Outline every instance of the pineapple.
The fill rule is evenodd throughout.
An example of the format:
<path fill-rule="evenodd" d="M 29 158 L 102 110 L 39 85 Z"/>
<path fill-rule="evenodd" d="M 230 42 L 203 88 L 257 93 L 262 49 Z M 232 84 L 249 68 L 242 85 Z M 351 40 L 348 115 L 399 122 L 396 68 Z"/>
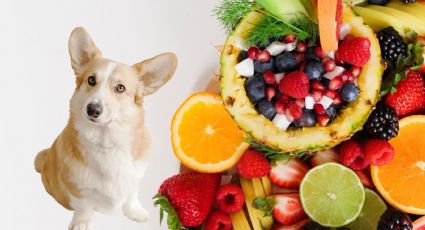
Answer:
<path fill-rule="evenodd" d="M 247 97 L 244 87 L 244 83 L 245 79 L 237 74 L 234 67 L 238 61 L 238 56 L 241 50 L 238 47 L 247 36 L 250 30 L 258 23 L 261 18 L 262 13 L 254 11 L 247 14 L 240 22 L 227 38 L 221 58 L 221 70 L 220 89 L 222 98 L 227 109 L 234 119 L 243 130 L 261 143 L 273 147 L 289 152 L 314 151 L 330 148 L 348 139 L 356 132 L 361 130 L 376 103 L 379 99 L 379 92 L 382 78 L 383 68 L 378 40 L 372 30 L 364 23 L 362 18 L 355 15 L 349 6 L 345 4 L 343 12 L 343 21 L 350 24 L 352 28 L 351 33 L 356 36 L 367 37 L 371 43 L 371 57 L 368 63 L 363 68 L 358 83 L 361 92 L 357 100 L 347 105 L 339 112 L 339 116 L 326 127 L 305 127 L 301 129 L 289 129 L 285 131 L 279 129 L 269 120 L 262 115 L 258 113 Z"/>

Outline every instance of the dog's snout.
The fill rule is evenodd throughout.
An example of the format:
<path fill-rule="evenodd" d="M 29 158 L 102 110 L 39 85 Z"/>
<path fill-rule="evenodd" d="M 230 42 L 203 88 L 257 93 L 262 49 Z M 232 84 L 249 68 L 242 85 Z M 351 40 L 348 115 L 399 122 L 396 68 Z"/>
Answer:
<path fill-rule="evenodd" d="M 100 116 L 102 114 L 103 110 L 102 106 L 100 104 L 96 103 L 91 103 L 87 105 L 87 115 L 92 118 L 96 118 Z"/>

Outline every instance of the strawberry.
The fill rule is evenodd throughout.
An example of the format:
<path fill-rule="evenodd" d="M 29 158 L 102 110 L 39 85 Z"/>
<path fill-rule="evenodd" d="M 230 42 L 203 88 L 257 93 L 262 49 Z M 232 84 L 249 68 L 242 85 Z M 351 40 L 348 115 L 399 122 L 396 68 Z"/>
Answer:
<path fill-rule="evenodd" d="M 170 229 L 175 229 L 182 226 L 187 227 L 195 227 L 201 225 L 207 217 L 212 207 L 215 197 L 215 193 L 218 187 L 221 178 L 220 174 L 208 174 L 191 172 L 176 175 L 168 179 L 162 183 L 159 189 L 158 194 L 154 197 L 155 201 L 155 206 L 159 205 L 161 209 L 161 213 L 164 211 L 168 212 L 168 217 L 167 221 Z"/>
<path fill-rule="evenodd" d="M 387 104 L 392 107 L 396 110 L 398 116 L 404 116 L 412 114 L 417 113 L 425 112 L 425 81 L 419 72 L 415 71 L 410 71 L 405 79 L 401 80 L 396 86 L 397 90 L 394 94 L 388 94 L 385 99 L 386 103 Z"/>
<path fill-rule="evenodd" d="M 311 221 L 310 219 L 306 218 L 294 224 L 290 225 L 284 225 L 276 223 L 273 225 L 272 230 L 296 230 L 303 229 L 302 227 L 306 224 Z"/>
<path fill-rule="evenodd" d="M 359 67 L 363 66 L 369 61 L 370 57 L 370 41 L 366 38 L 361 37 L 357 37 L 349 40 L 345 39 L 339 46 L 337 53 L 337 57 L 338 61 L 341 61 L 349 63 L 355 66 L 359 66 Z"/>
<path fill-rule="evenodd" d="M 304 98 L 308 95 L 309 87 L 309 79 L 307 75 L 303 72 L 297 71 L 295 71 L 288 74 L 280 81 L 279 86 L 280 91 L 285 94 L 291 97 L 296 98 Z"/>
<path fill-rule="evenodd" d="M 339 155 L 335 149 L 336 148 L 332 148 L 330 149 L 319 151 L 311 158 L 310 162 L 311 166 L 315 167 L 322 164 L 330 162 L 334 162 L 339 163 L 340 159 L 339 160 Z"/>
<path fill-rule="evenodd" d="M 360 180 L 364 186 L 370 188 L 374 188 L 370 174 L 366 169 L 361 170 L 355 171 L 355 172 Z"/>
<path fill-rule="evenodd" d="M 288 194 L 277 194 L 270 196 L 266 198 L 256 198 L 253 203 L 253 208 L 259 209 L 263 211 L 267 214 L 271 213 L 276 221 L 281 224 L 286 225 L 290 225 L 295 223 L 306 218 L 306 214 L 303 210 L 299 195 L 298 193 L 290 193 Z"/>
<path fill-rule="evenodd" d="M 266 176 L 270 171 L 270 167 L 269 163 L 262 153 L 256 150 L 252 149 L 248 149 L 242 156 L 238 163 L 237 164 L 237 172 L 244 178 L 248 178 L 248 179 Z"/>
<path fill-rule="evenodd" d="M 272 182 L 277 185 L 281 187 L 292 189 L 298 189 L 302 180 L 309 169 L 306 163 L 301 160 L 297 159 L 293 159 L 289 161 L 285 160 L 275 162 L 270 172 L 269 177 Z"/>

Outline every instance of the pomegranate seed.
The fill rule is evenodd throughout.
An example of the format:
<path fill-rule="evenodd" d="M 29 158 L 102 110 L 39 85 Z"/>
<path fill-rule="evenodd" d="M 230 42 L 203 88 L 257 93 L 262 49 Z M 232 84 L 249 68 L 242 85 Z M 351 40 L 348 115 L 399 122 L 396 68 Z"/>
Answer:
<path fill-rule="evenodd" d="M 290 122 L 294 121 L 294 118 L 289 109 L 290 108 L 287 108 L 285 113 L 286 113 L 287 120 Z"/>
<path fill-rule="evenodd" d="M 291 43 L 295 41 L 296 40 L 296 36 L 294 35 L 287 35 L 283 37 L 283 41 L 286 43 Z"/>
<path fill-rule="evenodd" d="M 309 82 L 311 83 L 311 87 L 312 89 L 323 90 L 325 89 L 324 85 L 320 82 L 316 80 Z"/>
<path fill-rule="evenodd" d="M 314 51 L 315 55 L 321 58 L 323 58 L 327 55 L 326 54 L 321 47 L 316 47 Z"/>
<path fill-rule="evenodd" d="M 276 83 L 276 79 L 274 73 L 271 71 L 267 71 L 263 73 L 263 77 L 266 83 L 270 85 L 272 85 Z"/>
<path fill-rule="evenodd" d="M 279 97 L 279 101 L 280 100 L 287 104 L 288 103 L 290 102 L 290 97 L 284 94 L 283 94 Z"/>
<path fill-rule="evenodd" d="M 300 119 L 302 116 L 302 108 L 301 108 L 294 103 L 293 103 L 291 104 L 290 104 L 288 109 L 291 114 L 295 120 L 298 119 Z"/>
<path fill-rule="evenodd" d="M 317 120 L 320 126 L 326 126 L 328 123 L 329 122 L 329 118 L 327 114 L 325 113 L 326 114 L 321 114 L 317 115 Z"/>
<path fill-rule="evenodd" d="M 253 60 L 256 60 L 261 51 L 258 47 L 251 47 L 247 50 L 248 56 L 249 58 Z"/>
<path fill-rule="evenodd" d="M 342 76 L 338 76 L 334 78 L 329 82 L 329 86 L 328 86 L 330 90 L 337 90 L 341 89 L 344 83 Z"/>
<path fill-rule="evenodd" d="M 266 97 L 270 102 L 272 99 L 276 94 L 276 88 L 274 87 L 268 86 L 270 87 L 267 87 L 265 92 L 266 96 Z"/>
<path fill-rule="evenodd" d="M 362 68 L 360 67 L 355 66 L 351 68 L 351 73 L 352 73 L 354 77 L 358 77 L 360 74 L 362 70 Z"/>
<path fill-rule="evenodd" d="M 343 99 L 341 95 L 337 94 L 335 97 L 334 99 L 333 97 L 333 101 L 332 105 L 340 105 L 343 101 Z"/>
<path fill-rule="evenodd" d="M 305 99 L 297 99 L 296 98 L 295 103 L 298 107 L 303 108 L 305 107 Z"/>
<path fill-rule="evenodd" d="M 417 41 L 423 46 L 425 46 L 425 37 L 423 36 L 418 35 L 417 37 Z"/>
<path fill-rule="evenodd" d="M 260 52 L 257 58 L 259 61 L 265 63 L 270 61 L 271 57 L 270 53 L 266 50 L 264 50 Z"/>
<path fill-rule="evenodd" d="M 311 95 L 313 98 L 315 102 L 319 102 L 322 98 L 323 96 L 323 92 L 322 90 L 314 89 L 313 91 L 312 89 Z"/>
<path fill-rule="evenodd" d="M 298 66 L 299 71 L 304 72 L 306 65 L 306 64 L 303 60 L 300 64 L 299 62 L 299 68 Z"/>
<path fill-rule="evenodd" d="M 325 114 L 326 112 L 322 104 L 315 104 L 313 108 L 313 109 L 315 112 L 315 113 L 319 115 L 320 114 Z"/>
<path fill-rule="evenodd" d="M 285 114 L 287 108 L 285 107 L 287 107 L 285 102 L 282 100 L 277 100 L 275 104 L 275 109 L 278 114 Z"/>
<path fill-rule="evenodd" d="M 295 55 L 297 63 L 299 63 L 305 60 L 305 55 L 302 53 L 296 53 Z"/>
<path fill-rule="evenodd" d="M 329 89 L 328 89 L 324 91 L 324 95 L 328 96 L 329 98 L 334 99 L 337 97 L 338 93 L 336 91 Z"/>
<path fill-rule="evenodd" d="M 343 81 L 346 82 L 353 83 L 355 78 L 351 71 L 344 71 L 341 76 Z"/>
<path fill-rule="evenodd" d="M 306 43 L 302 42 L 299 42 L 297 45 L 297 51 L 301 53 L 307 52 L 306 51 L 307 47 Z"/>
<path fill-rule="evenodd" d="M 336 66 L 335 62 L 333 60 L 329 59 L 325 61 L 324 64 L 324 68 L 326 72 L 333 72 L 331 71 L 335 70 Z"/>

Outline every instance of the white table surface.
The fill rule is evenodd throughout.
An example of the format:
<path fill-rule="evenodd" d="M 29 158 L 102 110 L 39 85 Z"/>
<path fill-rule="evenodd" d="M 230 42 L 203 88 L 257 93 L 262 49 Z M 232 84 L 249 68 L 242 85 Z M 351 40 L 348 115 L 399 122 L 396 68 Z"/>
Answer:
<path fill-rule="evenodd" d="M 1 0 L 0 5 L 0 181 L 0 229 L 39 230 L 66 230 L 73 214 L 61 207 L 44 191 L 39 174 L 34 171 L 33 160 L 38 151 L 49 146 L 64 127 L 68 118 L 68 103 L 74 89 L 74 77 L 70 64 L 67 47 L 68 37 L 73 28 L 80 25 L 86 28 L 106 57 L 128 64 L 132 64 L 162 52 L 171 51 L 175 52 L 179 59 L 178 69 L 173 79 L 156 94 L 145 99 L 145 104 L 147 125 L 154 140 L 152 162 L 142 183 L 140 198 L 143 205 L 151 212 L 152 218 L 147 224 L 137 224 L 127 220 L 119 211 L 111 216 L 96 213 L 93 225 L 94 230 L 136 229 L 141 230 L 167 229 L 165 224 L 160 228 L 158 210 L 152 206 L 152 199 L 162 181 L 178 171 L 178 163 L 173 154 L 170 142 L 169 128 L 172 115 L 181 102 L 193 92 L 203 88 L 206 84 L 210 75 L 219 64 L 219 56 L 214 46 L 224 42 L 225 36 L 220 26 L 210 13 L 217 0 L 90 0 L 59 1 L 55 0 Z"/>

